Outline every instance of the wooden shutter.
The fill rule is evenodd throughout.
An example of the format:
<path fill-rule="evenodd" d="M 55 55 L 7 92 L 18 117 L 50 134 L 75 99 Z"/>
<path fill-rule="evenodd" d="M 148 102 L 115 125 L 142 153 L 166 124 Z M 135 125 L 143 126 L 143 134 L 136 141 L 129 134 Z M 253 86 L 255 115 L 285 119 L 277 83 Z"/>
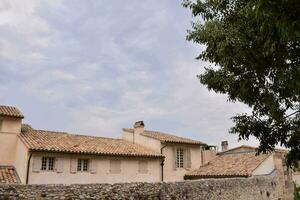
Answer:
<path fill-rule="evenodd" d="M 186 163 L 187 167 L 187 168 L 191 168 L 191 152 L 190 148 L 187 148 L 186 150 L 186 154 L 187 160 L 186 158 L 187 162 L 186 160 L 187 164 Z"/>
<path fill-rule="evenodd" d="M 182 148 L 183 152 L 183 168 L 187 169 L 187 148 Z"/>
<path fill-rule="evenodd" d="M 72 173 L 76 173 L 77 171 L 77 159 L 71 159 L 70 168 L 70 172 Z"/>
<path fill-rule="evenodd" d="M 173 147 L 173 169 L 176 170 L 177 166 L 177 154 L 176 149 L 177 148 Z"/>
<path fill-rule="evenodd" d="M 33 159 L 32 171 L 35 172 L 40 172 L 41 168 L 42 161 L 42 157 L 40 156 L 34 156 Z"/>
<path fill-rule="evenodd" d="M 148 161 L 142 160 L 141 159 L 138 163 L 139 167 L 138 165 L 139 169 L 139 173 L 145 174 L 148 173 Z"/>
<path fill-rule="evenodd" d="M 89 162 L 90 166 L 90 171 L 92 174 L 96 174 L 97 172 L 97 160 L 95 159 L 91 159 L 89 160 L 90 164 Z"/>
<path fill-rule="evenodd" d="M 64 163 L 64 159 L 62 157 L 58 157 L 57 159 L 56 157 L 56 169 L 57 173 L 63 173 Z"/>
<path fill-rule="evenodd" d="M 119 160 L 110 160 L 110 173 L 120 173 L 121 171 L 121 161 Z"/>

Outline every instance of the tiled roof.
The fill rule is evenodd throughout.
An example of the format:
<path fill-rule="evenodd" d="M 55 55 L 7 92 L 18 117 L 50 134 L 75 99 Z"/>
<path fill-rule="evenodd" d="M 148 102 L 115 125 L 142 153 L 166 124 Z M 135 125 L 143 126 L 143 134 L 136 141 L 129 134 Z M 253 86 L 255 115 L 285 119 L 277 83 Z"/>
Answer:
<path fill-rule="evenodd" d="M 151 157 L 162 157 L 162 155 L 153 151 L 142 146 L 125 141 L 121 139 L 106 138 L 102 137 L 90 136 L 71 134 L 63 132 L 48 131 L 42 130 L 37 130 L 30 128 L 29 129 L 27 125 L 27 129 L 22 128 L 23 132 L 19 135 L 21 139 L 30 150 L 56 152 L 89 154 L 108 155 L 130 156 Z"/>
<path fill-rule="evenodd" d="M 217 153 L 220 155 L 224 154 L 228 154 L 242 152 L 256 152 L 257 147 L 250 146 L 246 145 L 242 145 L 240 146 L 226 150 L 226 151 L 221 152 Z M 275 148 L 277 149 L 273 150 L 277 153 L 282 153 L 284 154 L 288 153 L 288 150 L 282 149 Z"/>
<path fill-rule="evenodd" d="M 151 131 L 145 130 L 141 135 L 152 138 L 159 140 L 163 142 L 177 143 L 194 144 L 199 144 L 206 145 L 206 144 L 200 141 L 194 140 L 187 138 L 185 138 L 177 136 L 170 134 L 160 132 L 156 131 Z M 123 128 L 124 131 L 132 133 L 134 132 L 134 129 L 127 128 Z"/>
<path fill-rule="evenodd" d="M 189 172 L 184 176 L 187 178 L 199 178 L 220 177 L 246 177 L 251 176 L 252 172 L 268 157 L 271 155 L 269 154 L 261 154 L 257 156 L 253 153 L 238 153 L 234 154 L 228 154 L 220 155 L 215 158 L 205 165 L 196 170 Z"/>
<path fill-rule="evenodd" d="M 22 114 L 18 108 L 12 106 L 8 106 L 0 105 L 0 116 L 7 116 L 11 117 L 24 118 L 23 114 Z"/>
<path fill-rule="evenodd" d="M 0 166 L 0 184 L 15 184 L 20 183 L 17 173 L 14 168 L 15 167 L 9 166 Z"/>

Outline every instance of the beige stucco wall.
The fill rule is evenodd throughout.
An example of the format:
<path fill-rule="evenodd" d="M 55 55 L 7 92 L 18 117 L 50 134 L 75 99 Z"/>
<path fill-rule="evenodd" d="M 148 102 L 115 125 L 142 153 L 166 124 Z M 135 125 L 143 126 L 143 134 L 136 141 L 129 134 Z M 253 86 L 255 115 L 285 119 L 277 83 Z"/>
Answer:
<path fill-rule="evenodd" d="M 164 167 L 164 181 L 177 181 L 184 180 L 184 176 L 189 170 L 193 170 L 198 168 L 201 166 L 202 162 L 201 148 L 200 145 L 188 145 L 172 143 L 168 143 L 165 148 L 166 143 L 161 143 L 161 141 L 145 136 L 138 134 L 144 131 L 142 130 L 144 129 L 138 129 L 133 137 L 133 133 L 131 133 L 124 131 L 123 134 L 123 139 L 132 142 L 134 141 L 136 143 L 142 145 L 160 153 L 162 147 L 164 147 L 163 150 L 163 155 L 165 156 Z M 190 148 L 191 156 L 191 168 L 189 169 L 174 169 L 175 158 L 174 155 L 174 148 L 180 148 L 178 147 L 189 148 Z M 209 158 L 207 157 L 207 159 L 211 159 Z"/>
<path fill-rule="evenodd" d="M 13 165 L 15 160 L 16 147 L 17 143 L 18 134 L 20 133 L 21 129 L 21 119 L 18 118 L 2 117 L 0 119 L 1 120 L 0 125 L 0 165 Z"/>
<path fill-rule="evenodd" d="M 216 150 L 212 150 L 213 149 L 209 150 L 203 150 L 202 153 L 202 159 L 203 159 L 202 161 L 202 165 L 206 164 L 210 161 L 216 157 L 216 152 L 217 154 Z"/>
<path fill-rule="evenodd" d="M 28 149 L 20 139 L 21 138 L 18 138 L 16 148 L 16 152 L 14 165 L 16 170 L 17 170 L 21 183 L 25 184 L 26 182 L 27 167 L 28 155 Z"/>
<path fill-rule="evenodd" d="M 160 153 L 161 146 L 162 146 L 160 141 L 152 138 L 141 135 L 137 133 L 135 134 L 124 131 L 122 137 L 124 140 L 132 142 L 147 147 L 152 150 L 156 152 Z"/>
<path fill-rule="evenodd" d="M 300 172 L 298 171 L 299 172 L 294 172 L 292 175 L 293 180 L 299 187 L 300 185 Z"/>
<path fill-rule="evenodd" d="M 252 175 L 265 175 L 269 174 L 274 171 L 275 168 L 274 157 L 272 153 L 268 158 L 263 161 L 252 173 Z"/>
<path fill-rule="evenodd" d="M 177 181 L 184 180 L 184 176 L 188 171 L 196 169 L 200 167 L 201 165 L 201 153 L 200 146 L 198 145 L 180 145 L 172 144 L 174 145 L 169 145 L 163 149 L 163 155 L 165 156 L 164 175 L 164 181 Z M 175 161 L 174 154 L 174 148 L 180 148 L 178 147 L 186 148 L 190 148 L 191 156 L 191 168 L 189 169 L 179 168 L 181 169 L 175 169 L 174 166 Z"/>
<path fill-rule="evenodd" d="M 138 161 L 144 158 L 133 158 L 127 157 L 117 158 L 121 160 L 121 173 L 115 174 L 110 173 L 110 159 L 115 159 L 115 157 L 103 157 L 99 156 L 95 157 L 79 155 L 63 154 L 58 154 L 41 153 L 33 155 L 45 156 L 45 155 L 63 158 L 63 172 L 59 173 L 55 171 L 47 172 L 48 171 L 33 172 L 33 166 L 34 158 L 30 165 L 30 169 L 29 184 L 71 184 L 76 183 L 80 184 L 95 183 L 110 183 L 133 182 L 155 182 L 160 181 L 160 159 L 148 159 L 148 173 L 144 174 L 138 172 Z M 94 174 L 90 172 L 78 172 L 74 174 L 70 171 L 72 157 L 73 159 L 82 158 L 86 158 L 93 159 L 93 162 L 96 161 L 96 173 Z"/>

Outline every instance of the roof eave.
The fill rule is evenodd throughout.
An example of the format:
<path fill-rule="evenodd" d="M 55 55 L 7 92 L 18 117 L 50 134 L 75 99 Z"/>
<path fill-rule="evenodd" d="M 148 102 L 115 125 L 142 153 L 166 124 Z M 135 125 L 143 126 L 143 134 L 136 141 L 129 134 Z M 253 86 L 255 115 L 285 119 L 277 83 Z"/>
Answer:
<path fill-rule="evenodd" d="M 53 150 L 43 149 L 39 149 L 29 148 L 29 152 L 42 152 L 57 153 L 74 154 L 94 155 L 99 156 L 111 156 L 128 157 L 135 157 L 152 158 L 163 158 L 166 156 L 162 155 L 151 155 L 133 154 L 126 154 L 110 153 L 106 153 L 88 152 L 81 152 L 67 151 Z"/>

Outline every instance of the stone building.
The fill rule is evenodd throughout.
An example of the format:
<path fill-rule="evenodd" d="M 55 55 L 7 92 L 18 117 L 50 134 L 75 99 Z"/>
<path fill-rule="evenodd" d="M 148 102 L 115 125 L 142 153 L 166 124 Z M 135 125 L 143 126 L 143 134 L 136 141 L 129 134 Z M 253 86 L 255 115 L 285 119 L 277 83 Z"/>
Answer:
<path fill-rule="evenodd" d="M 119 139 L 72 134 L 63 132 L 41 130 L 37 130 L 28 125 L 22 123 L 23 115 L 16 107 L 8 106 L 0 106 L 0 183 L 46 184 L 101 183 L 132 182 L 145 182 L 172 181 L 183 180 L 185 174 L 190 171 L 197 169 L 205 161 L 209 161 L 215 151 L 202 142 L 155 131 L 144 130 L 144 123 L 141 121 L 136 123 L 132 129 L 129 128 L 123 129 L 123 138 Z"/>

